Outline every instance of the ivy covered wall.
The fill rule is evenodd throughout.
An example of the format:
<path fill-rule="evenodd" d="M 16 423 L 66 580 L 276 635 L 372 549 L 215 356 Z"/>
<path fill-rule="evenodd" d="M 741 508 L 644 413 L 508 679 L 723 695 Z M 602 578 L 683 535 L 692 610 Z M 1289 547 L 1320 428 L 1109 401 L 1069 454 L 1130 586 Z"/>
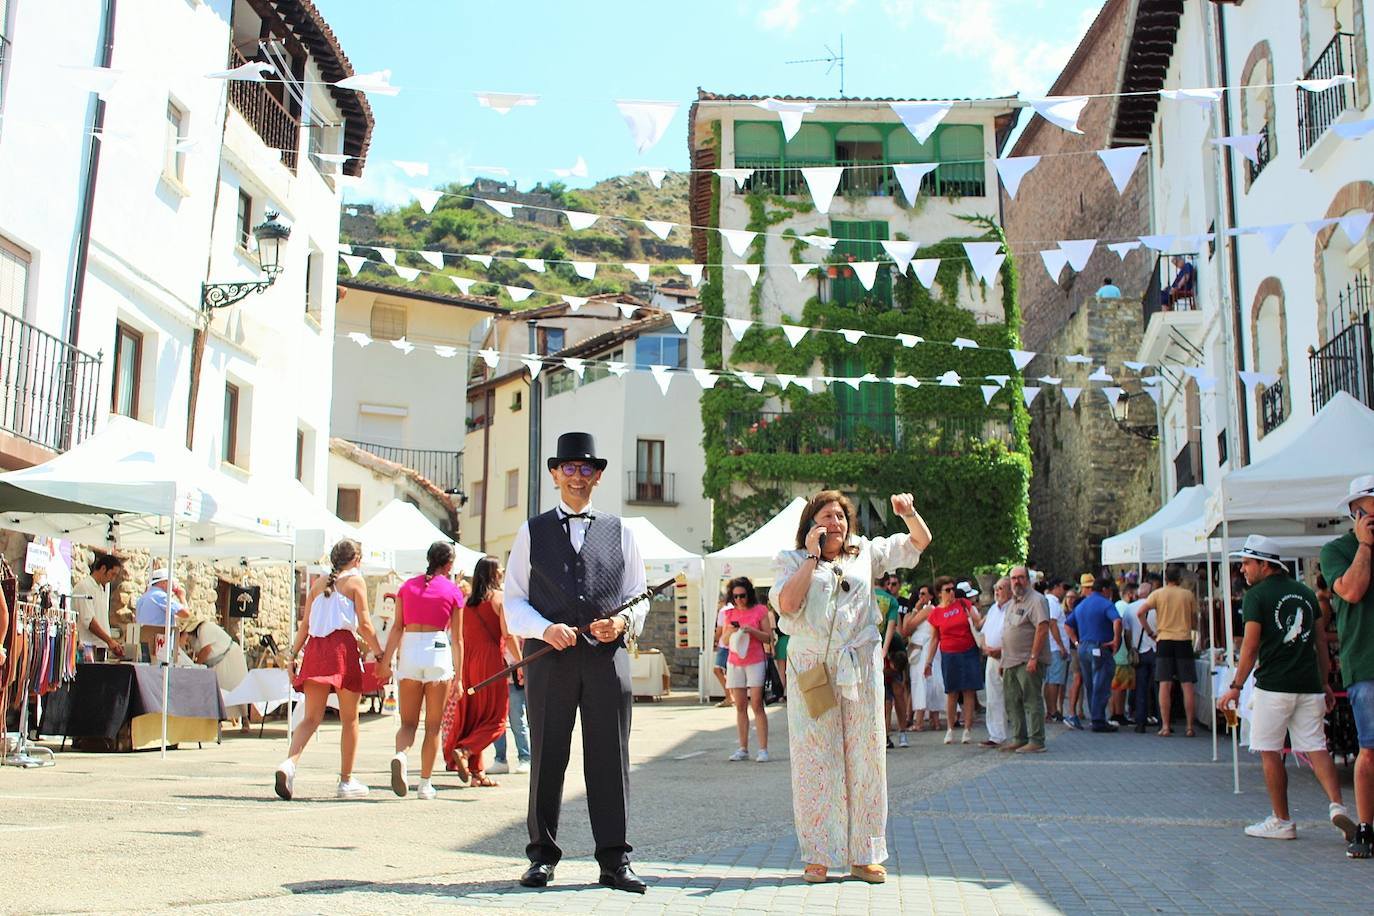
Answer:
<path fill-rule="evenodd" d="M 779 329 L 753 324 L 731 350 L 725 366 L 724 322 L 708 320 L 702 330 L 705 366 L 804 376 L 844 366 L 836 375 L 905 375 L 931 380 L 953 368 L 971 387 L 943 387 L 927 381 L 918 388 L 897 387 L 881 423 L 839 414 L 841 398 L 852 412 L 856 395 L 840 383 L 814 394 L 794 385 L 783 391 L 772 378 L 759 393 L 725 377 L 702 395 L 706 495 L 714 500 L 713 541 L 718 548 L 752 531 L 794 497 L 827 486 L 883 500 L 892 492 L 911 491 L 936 537 L 922 564 L 922 574 L 964 574 L 1025 559 L 1028 538 L 1029 422 L 1019 378 L 1007 354 L 923 343 L 909 349 L 897 341 L 865 338 L 851 345 L 839 334 L 808 334 L 793 348 Z M 860 330 L 879 335 L 910 334 L 941 342 L 961 336 L 1000 350 L 1018 347 L 1017 271 L 1010 256 L 1003 265 L 1000 281 L 1002 322 L 981 322 L 959 303 L 987 292 L 970 268 L 960 242 L 1002 238 L 999 227 L 984 217 L 968 217 L 969 235 L 921 247 L 916 257 L 942 259 L 931 291 L 908 275 L 894 281 L 891 306 L 871 299 L 841 304 L 811 297 L 784 320 L 811 327 Z M 708 266 L 700 297 L 706 316 L 745 317 L 739 306 L 726 313 L 720 235 L 709 232 Z M 750 230 L 769 231 L 810 205 L 763 194 L 749 194 Z M 977 383 L 986 375 L 1009 375 L 1013 379 L 986 404 Z M 894 519 L 879 519 L 870 535 L 901 530 Z M 746 260 L 761 264 L 765 237 L 760 235 Z M 749 316 L 759 318 L 759 283 L 751 292 Z M 718 226 L 720 185 L 715 181 L 711 213 Z M 794 254 L 806 245 L 797 239 Z"/>

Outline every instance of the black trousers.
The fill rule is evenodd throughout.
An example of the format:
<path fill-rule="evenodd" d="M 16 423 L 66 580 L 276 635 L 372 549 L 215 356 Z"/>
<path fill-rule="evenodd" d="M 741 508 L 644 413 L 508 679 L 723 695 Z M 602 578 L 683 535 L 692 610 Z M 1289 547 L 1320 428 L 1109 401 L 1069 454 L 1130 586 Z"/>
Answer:
<path fill-rule="evenodd" d="M 633 700 L 628 654 L 623 645 L 613 649 L 591 646 L 581 636 L 572 648 L 546 655 L 527 668 L 526 702 L 532 754 L 528 822 L 530 841 L 526 851 L 531 862 L 557 864 L 563 853 L 556 840 L 574 722 L 581 715 L 585 784 L 596 858 L 603 869 L 614 869 L 628 862 L 632 848 L 627 841 L 629 737 Z M 544 647 L 542 640 L 526 639 L 526 655 Z"/>

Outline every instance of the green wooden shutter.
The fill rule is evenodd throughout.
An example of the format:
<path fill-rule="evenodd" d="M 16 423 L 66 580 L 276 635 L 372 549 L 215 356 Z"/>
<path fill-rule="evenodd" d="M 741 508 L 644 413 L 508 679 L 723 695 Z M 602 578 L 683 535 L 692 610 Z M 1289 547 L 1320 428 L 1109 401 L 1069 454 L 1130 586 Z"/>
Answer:
<path fill-rule="evenodd" d="M 841 241 L 834 247 L 834 253 L 840 260 L 850 256 L 856 261 L 881 261 L 887 258 L 880 241 L 888 239 L 888 224 L 884 221 L 850 221 L 832 220 L 830 234 Z M 831 280 L 831 301 L 840 304 L 854 304 L 865 300 L 876 301 L 890 308 L 892 301 L 892 284 L 890 272 L 880 266 L 872 290 L 866 290 L 856 276 L 837 276 Z M 844 272 L 841 264 L 839 274 Z"/>

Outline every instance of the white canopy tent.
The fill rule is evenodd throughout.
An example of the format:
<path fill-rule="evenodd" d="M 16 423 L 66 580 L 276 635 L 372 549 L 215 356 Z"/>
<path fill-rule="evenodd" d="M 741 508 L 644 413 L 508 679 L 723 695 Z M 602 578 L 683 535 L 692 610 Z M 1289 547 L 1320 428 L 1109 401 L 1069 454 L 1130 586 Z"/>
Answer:
<path fill-rule="evenodd" d="M 1210 492 L 1205 486 L 1192 486 L 1180 490 L 1158 511 L 1141 523 L 1102 542 L 1102 563 L 1106 565 L 1160 563 L 1165 560 L 1163 543 L 1166 530 L 1201 517 Z"/>
<path fill-rule="evenodd" d="M 83 544 L 161 550 L 165 545 L 168 569 L 175 569 L 178 533 L 184 535 L 192 551 L 227 556 L 258 553 L 261 548 L 294 550 L 294 533 L 289 519 L 249 487 L 205 466 L 166 431 L 116 415 L 99 431 L 74 448 L 40 465 L 0 475 L 0 525 L 30 534 L 67 539 Z M 166 751 L 170 666 L 163 666 L 162 754 Z M 170 616 L 164 632 L 170 656 L 173 643 Z"/>
<path fill-rule="evenodd" d="M 402 576 L 423 574 L 427 567 L 427 550 L 434 541 L 444 541 L 454 544 L 456 553 L 454 571 L 466 576 L 471 575 L 477 561 L 482 558 L 483 554 L 459 544 L 429 521 L 414 505 L 400 500 L 393 500 L 357 530 L 356 536 L 362 544 L 365 554 L 374 558 L 379 551 L 391 556 L 390 568 L 377 569 L 375 560 L 371 563 L 365 561 L 364 566 L 366 572 L 395 572 Z"/>
<path fill-rule="evenodd" d="M 752 533 L 734 544 L 707 555 L 704 559 L 704 575 L 701 593 L 703 629 L 699 679 L 699 696 L 704 702 L 710 671 L 714 626 L 721 581 L 737 576 L 746 576 L 755 581 L 772 578 L 776 558 L 779 553 L 794 547 L 796 535 L 807 500 L 796 496 L 786 507 Z"/>
<path fill-rule="evenodd" d="M 703 558 L 680 546 L 644 517 L 622 517 L 621 522 L 633 533 L 652 584 L 655 577 L 682 574 L 691 580 L 700 582 L 703 572 Z"/>

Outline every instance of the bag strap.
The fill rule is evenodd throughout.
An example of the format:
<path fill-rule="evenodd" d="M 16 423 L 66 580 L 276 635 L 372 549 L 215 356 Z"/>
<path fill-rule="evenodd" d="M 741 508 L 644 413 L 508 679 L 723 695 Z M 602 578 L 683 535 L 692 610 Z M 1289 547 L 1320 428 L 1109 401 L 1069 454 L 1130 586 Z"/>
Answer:
<path fill-rule="evenodd" d="M 835 625 L 835 619 L 837 615 L 837 600 L 836 596 L 839 589 L 838 581 L 830 591 L 830 595 L 827 601 L 827 611 L 831 613 L 830 626 L 827 639 L 826 648 L 823 655 L 822 665 L 828 656 L 833 640 Z M 792 666 L 793 670 L 797 670 L 789 652 L 788 664 Z M 801 612 L 804 613 L 805 601 Z M 837 565 L 834 569 L 838 571 Z"/>

